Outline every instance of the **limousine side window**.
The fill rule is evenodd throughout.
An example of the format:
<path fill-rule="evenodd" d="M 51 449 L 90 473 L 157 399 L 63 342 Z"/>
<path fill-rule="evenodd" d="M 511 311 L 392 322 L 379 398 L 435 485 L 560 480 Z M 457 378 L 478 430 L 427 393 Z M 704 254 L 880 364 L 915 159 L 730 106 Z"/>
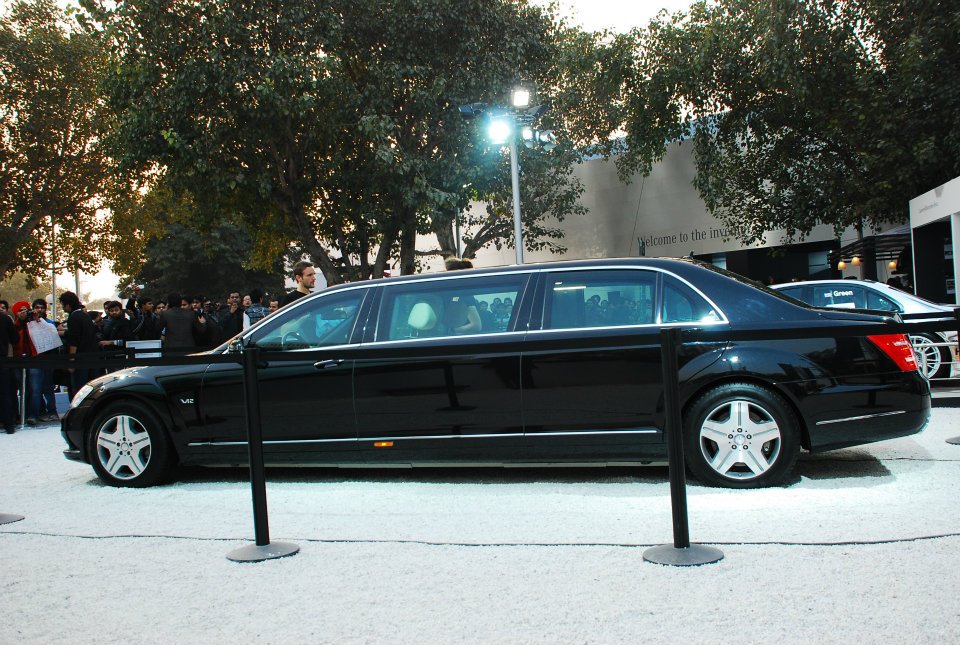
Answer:
<path fill-rule="evenodd" d="M 376 335 L 376 341 L 389 341 L 419 338 L 431 338 L 464 335 L 499 333 L 511 328 L 520 291 L 527 278 L 526 274 L 500 275 L 442 279 L 395 285 L 385 288 Z M 479 328 L 463 332 L 455 331 L 470 326 L 466 323 L 472 315 L 471 307 L 479 318 Z"/>
<path fill-rule="evenodd" d="M 721 320 L 719 314 L 708 301 L 687 285 L 672 276 L 665 276 L 661 319 L 662 323 L 697 322 L 707 323 Z"/>
<path fill-rule="evenodd" d="M 544 329 L 592 328 L 631 325 L 653 324 L 657 274 L 647 270 L 596 270 L 573 272 L 546 272 L 547 286 Z"/>
<path fill-rule="evenodd" d="M 315 299 L 308 304 L 297 307 L 292 314 L 285 315 L 283 310 L 274 315 L 276 319 L 273 325 L 264 325 L 253 338 L 253 342 L 260 348 L 272 351 L 279 351 L 295 349 L 312 349 L 348 343 L 358 314 L 364 293 L 364 289 L 355 289 Z"/>

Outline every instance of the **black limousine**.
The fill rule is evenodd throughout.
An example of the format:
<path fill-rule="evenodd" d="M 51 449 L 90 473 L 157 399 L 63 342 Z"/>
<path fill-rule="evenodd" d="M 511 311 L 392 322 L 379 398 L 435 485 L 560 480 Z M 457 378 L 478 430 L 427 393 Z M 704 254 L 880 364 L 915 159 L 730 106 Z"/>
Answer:
<path fill-rule="evenodd" d="M 258 371 L 266 464 L 345 467 L 552 464 L 630 465 L 664 461 L 666 453 L 659 330 L 666 326 L 737 330 L 760 326 L 838 326 L 890 321 L 869 313 L 816 309 L 726 271 L 693 260 L 635 258 L 538 264 L 409 276 L 339 285 L 297 300 L 206 355 L 226 354 L 250 346 L 304 360 L 272 360 Z M 690 471 L 705 484 L 733 487 L 760 487 L 786 482 L 801 449 L 820 451 L 908 435 L 922 430 L 930 416 L 930 391 L 904 335 L 879 335 L 781 341 L 716 341 L 689 344 L 678 358 L 686 459 Z M 176 464 L 237 465 L 248 463 L 242 373 L 239 363 L 128 368 L 94 380 L 77 394 L 61 424 L 68 458 L 90 463 L 98 476 L 109 485 L 137 487 L 156 484 L 174 475 Z"/>

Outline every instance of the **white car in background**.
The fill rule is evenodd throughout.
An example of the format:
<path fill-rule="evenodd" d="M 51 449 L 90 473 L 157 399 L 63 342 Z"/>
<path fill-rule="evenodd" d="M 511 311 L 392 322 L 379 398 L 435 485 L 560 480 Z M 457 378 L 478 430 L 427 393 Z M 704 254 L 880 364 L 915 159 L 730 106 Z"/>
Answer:
<path fill-rule="evenodd" d="M 794 282 L 771 285 L 771 288 L 811 305 L 819 307 L 851 309 L 864 309 L 896 312 L 900 314 L 941 314 L 952 317 L 957 306 L 935 303 L 888 285 L 870 280 L 821 280 Z M 927 378 L 947 378 L 951 376 L 951 369 L 957 360 L 957 331 L 927 333 L 910 336 L 919 358 L 924 361 L 921 365 L 926 365 Z M 948 347 L 937 343 L 952 343 Z"/>

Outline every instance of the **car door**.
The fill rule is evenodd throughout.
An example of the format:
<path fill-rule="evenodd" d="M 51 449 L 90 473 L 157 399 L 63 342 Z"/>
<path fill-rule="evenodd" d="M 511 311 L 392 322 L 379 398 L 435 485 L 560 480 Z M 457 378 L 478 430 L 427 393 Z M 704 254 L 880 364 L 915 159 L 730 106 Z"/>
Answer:
<path fill-rule="evenodd" d="M 710 324 L 723 321 L 719 310 L 693 288 L 676 278 L 648 268 L 593 268 L 569 271 L 544 271 L 537 310 L 542 312 L 542 321 L 533 320 L 525 345 L 522 362 L 523 408 L 526 435 L 531 441 L 531 449 L 540 459 L 567 458 L 581 454 L 586 459 L 624 460 L 662 452 L 661 412 L 662 385 L 660 335 L 662 325 Z M 627 348 L 603 345 L 603 340 L 628 333 L 637 335 L 637 343 Z"/>
<path fill-rule="evenodd" d="M 352 461 L 356 447 L 356 421 L 352 397 L 352 379 L 353 361 L 337 358 L 336 350 L 359 342 L 361 322 L 369 309 L 368 296 L 371 289 L 361 287 L 337 291 L 295 303 L 273 315 L 246 335 L 245 340 L 266 352 L 282 352 L 292 356 L 304 354 L 303 361 L 272 360 L 258 372 L 262 430 L 266 457 L 275 462 Z M 199 407 L 205 429 L 212 443 L 238 444 L 241 452 L 245 450 L 246 413 L 241 370 L 233 365 L 211 365 L 205 374 L 201 389 Z M 315 355 L 317 351 L 329 352 L 329 358 Z"/>
<path fill-rule="evenodd" d="M 517 326 L 526 305 L 521 302 L 530 272 L 470 275 L 451 275 L 382 286 L 378 319 L 362 351 L 402 351 L 404 358 L 357 360 L 354 380 L 360 444 L 370 450 L 369 461 L 436 461 L 461 459 L 465 453 L 490 456 L 522 437 L 519 349 L 525 330 Z M 489 316 L 479 316 L 482 310 L 497 310 Z"/>

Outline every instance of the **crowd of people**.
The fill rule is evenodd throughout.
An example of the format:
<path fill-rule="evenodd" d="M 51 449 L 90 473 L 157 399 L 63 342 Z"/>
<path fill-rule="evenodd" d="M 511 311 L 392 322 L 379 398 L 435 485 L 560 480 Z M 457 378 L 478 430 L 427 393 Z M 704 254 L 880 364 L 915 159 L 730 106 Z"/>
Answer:
<path fill-rule="evenodd" d="M 258 288 L 242 296 L 240 291 L 230 291 L 223 302 L 204 297 L 170 294 L 164 301 L 147 297 L 131 298 L 124 304 L 117 300 L 106 301 L 102 311 L 87 310 L 74 292 L 62 292 L 58 298 L 65 318 L 59 323 L 47 317 L 47 302 L 42 299 L 15 302 L 12 306 L 0 298 L 0 356 L 26 358 L 59 354 L 82 354 L 122 350 L 130 341 L 160 341 L 163 350 L 183 353 L 212 348 L 274 312 L 280 307 L 310 293 L 315 285 L 315 269 L 311 263 L 302 261 L 293 266 L 295 289 L 279 297 L 266 297 Z M 18 420 L 28 425 L 59 420 L 55 394 L 58 387 L 68 387 L 71 399 L 77 390 L 100 373 L 100 369 L 82 366 L 64 370 L 49 367 L 49 361 L 37 361 L 38 366 L 19 370 L 0 365 L 0 418 L 7 433 L 14 433 Z M 20 399 L 25 403 L 25 412 L 20 419 Z"/>

